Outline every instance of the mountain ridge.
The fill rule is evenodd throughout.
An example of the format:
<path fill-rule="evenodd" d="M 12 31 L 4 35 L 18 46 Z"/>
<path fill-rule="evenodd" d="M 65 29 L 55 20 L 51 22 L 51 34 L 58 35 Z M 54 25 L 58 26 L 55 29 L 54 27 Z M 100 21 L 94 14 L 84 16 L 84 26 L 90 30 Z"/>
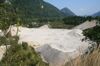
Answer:
<path fill-rule="evenodd" d="M 66 7 L 62 9 L 61 10 L 65 16 L 77 16 L 68 8 Z"/>

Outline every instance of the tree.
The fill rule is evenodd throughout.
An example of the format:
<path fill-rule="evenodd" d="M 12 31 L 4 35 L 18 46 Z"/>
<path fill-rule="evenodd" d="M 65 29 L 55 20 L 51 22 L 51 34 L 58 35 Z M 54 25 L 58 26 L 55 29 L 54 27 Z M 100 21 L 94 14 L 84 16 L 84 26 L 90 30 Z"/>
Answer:
<path fill-rule="evenodd" d="M 7 47 L 8 43 L 7 42 L 8 38 L 8 34 L 7 30 L 9 27 L 9 26 L 13 24 L 13 21 L 15 24 L 16 19 L 15 14 L 11 5 L 7 3 L 4 3 L 0 4 L 0 29 L 2 29 L 4 33 L 4 37 L 5 41 L 4 44 L 6 47 L 6 51 L 7 49 L 8 45 Z M 7 55 L 7 52 L 4 54 Z"/>
<path fill-rule="evenodd" d="M 91 16 L 87 16 L 87 20 L 91 21 L 93 18 Z"/>

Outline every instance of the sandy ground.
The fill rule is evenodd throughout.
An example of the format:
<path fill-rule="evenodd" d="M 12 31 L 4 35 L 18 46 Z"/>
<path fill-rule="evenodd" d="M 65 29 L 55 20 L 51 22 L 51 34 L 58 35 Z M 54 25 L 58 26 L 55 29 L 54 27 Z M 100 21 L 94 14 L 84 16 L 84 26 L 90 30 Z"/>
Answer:
<path fill-rule="evenodd" d="M 62 66 L 67 60 L 68 62 L 68 57 L 72 58 L 73 59 L 80 55 L 80 54 L 84 53 L 84 49 L 85 51 L 88 47 L 88 44 L 90 43 L 83 41 L 82 43 L 82 40 L 84 37 L 82 33 L 82 30 L 78 29 L 74 29 L 70 30 L 66 29 L 50 29 L 45 25 L 44 27 L 36 28 L 32 28 L 18 27 L 18 33 L 19 39 L 19 43 L 25 42 L 29 43 L 27 44 L 35 48 L 37 52 L 39 52 L 43 58 L 43 60 L 44 60 L 50 64 L 50 66 Z M 12 36 L 16 35 L 17 29 L 17 27 L 13 26 L 11 28 L 11 34 Z"/>

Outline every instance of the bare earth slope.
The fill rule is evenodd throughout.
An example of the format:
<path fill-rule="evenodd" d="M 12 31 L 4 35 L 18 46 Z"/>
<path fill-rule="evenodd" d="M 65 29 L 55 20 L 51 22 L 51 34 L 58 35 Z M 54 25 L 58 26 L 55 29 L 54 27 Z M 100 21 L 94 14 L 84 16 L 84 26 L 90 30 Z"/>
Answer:
<path fill-rule="evenodd" d="M 96 20 L 92 20 L 94 21 L 87 21 L 73 28 L 75 29 L 79 29 L 83 30 L 94 27 L 95 25 L 96 27 Z"/>

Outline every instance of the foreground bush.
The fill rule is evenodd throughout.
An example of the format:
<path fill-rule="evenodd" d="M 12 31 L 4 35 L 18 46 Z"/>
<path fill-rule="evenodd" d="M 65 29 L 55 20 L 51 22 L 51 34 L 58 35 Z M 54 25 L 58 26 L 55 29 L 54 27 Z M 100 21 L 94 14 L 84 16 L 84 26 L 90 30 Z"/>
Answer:
<path fill-rule="evenodd" d="M 39 54 L 36 53 L 32 47 L 27 47 L 29 46 L 25 43 L 21 45 L 17 44 L 12 45 L 7 51 L 7 54 L 6 52 L 3 58 L 0 63 L 0 66 L 48 66 L 48 64 L 44 63 L 39 55 Z"/>

